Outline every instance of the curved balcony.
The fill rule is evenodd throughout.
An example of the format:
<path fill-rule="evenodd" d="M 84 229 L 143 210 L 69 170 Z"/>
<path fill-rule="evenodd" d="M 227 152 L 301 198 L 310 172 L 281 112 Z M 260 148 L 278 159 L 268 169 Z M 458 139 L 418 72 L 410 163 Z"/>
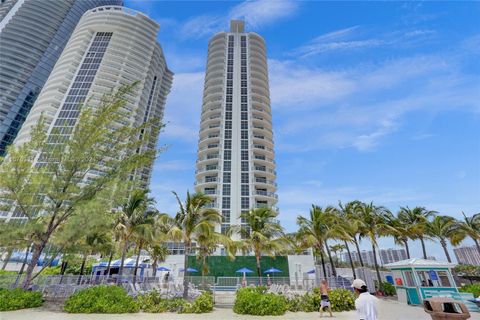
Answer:
<path fill-rule="evenodd" d="M 199 177 L 205 175 L 216 173 L 218 173 L 220 170 L 221 169 L 219 165 L 206 165 L 208 166 L 198 168 L 195 172 L 195 174 Z"/>
<path fill-rule="evenodd" d="M 221 66 L 220 67 L 224 68 L 225 64 L 225 59 L 223 58 L 214 58 L 216 59 L 209 60 L 206 67 L 206 70 L 209 70 L 215 67 Z"/>
<path fill-rule="evenodd" d="M 276 189 L 277 185 L 277 184 L 275 181 L 271 180 L 269 180 L 265 177 L 258 177 L 256 175 L 252 181 L 252 183 L 262 185 L 260 186 L 271 187 L 275 189 Z"/>
<path fill-rule="evenodd" d="M 216 143 L 220 143 L 220 135 L 218 130 L 217 132 L 213 132 L 205 136 L 200 136 L 199 143 L 198 141 L 199 146 L 203 146 L 205 143 L 209 144 Z"/>
<path fill-rule="evenodd" d="M 216 175 L 215 178 L 209 178 L 207 179 L 206 177 L 198 179 L 196 179 L 198 180 L 194 183 L 196 187 L 202 187 L 200 188 L 209 187 L 213 187 L 217 185 L 219 181 L 218 177 Z"/>
<path fill-rule="evenodd" d="M 278 194 L 277 196 L 274 192 L 259 190 L 254 190 L 254 195 L 255 197 L 263 200 L 264 199 L 268 200 L 268 198 L 272 198 L 276 200 L 278 199 Z"/>
<path fill-rule="evenodd" d="M 266 166 L 255 165 L 251 167 L 251 171 L 256 173 L 260 173 L 264 175 L 269 176 L 272 178 L 275 178 L 276 176 L 276 171 Z"/>
<path fill-rule="evenodd" d="M 268 76 L 266 75 L 261 71 L 255 69 L 250 68 L 250 79 L 254 80 L 261 81 L 268 84 Z"/>
<path fill-rule="evenodd" d="M 256 115 L 252 115 L 252 119 L 253 125 L 259 124 L 264 126 L 268 128 L 268 129 L 272 129 L 272 124 L 270 119 L 260 116 Z"/>
<path fill-rule="evenodd" d="M 255 73 L 261 74 L 260 75 L 263 80 L 268 82 L 268 72 L 265 68 L 261 68 L 254 64 L 250 64 L 250 73 L 253 75 Z"/>
<path fill-rule="evenodd" d="M 254 152 L 259 155 L 264 154 L 272 158 L 274 157 L 274 151 L 273 149 L 262 144 L 253 144 L 251 147 Z"/>
<path fill-rule="evenodd" d="M 216 106 L 218 107 L 204 108 L 206 107 L 202 108 L 202 112 L 201 116 L 203 117 L 210 116 L 213 114 L 221 112 L 222 109 L 220 105 Z"/>
<path fill-rule="evenodd" d="M 206 88 L 208 87 L 220 85 L 223 89 L 224 79 L 222 78 L 212 78 L 208 80 L 210 81 L 205 81 L 204 86 Z"/>
<path fill-rule="evenodd" d="M 259 144 L 259 145 L 263 144 L 267 147 L 273 148 L 274 144 L 273 139 L 270 138 L 263 135 L 258 135 L 254 134 L 252 137 L 253 143 L 255 144 Z"/>
<path fill-rule="evenodd" d="M 196 160 L 197 165 L 203 165 L 210 164 L 216 162 L 218 162 L 219 157 L 220 159 L 220 154 L 218 153 L 209 153 L 204 156 L 200 157 Z"/>
<path fill-rule="evenodd" d="M 220 123 L 216 123 L 208 125 L 204 125 L 203 123 L 201 124 L 200 135 L 204 135 L 215 132 L 219 130 L 220 127 L 221 129 L 221 125 Z"/>
<path fill-rule="evenodd" d="M 273 139 L 273 134 L 272 130 L 265 128 L 267 127 L 255 125 L 252 127 L 252 131 L 254 135 L 256 134 L 265 135 L 272 139 Z"/>
<path fill-rule="evenodd" d="M 267 155 L 254 154 L 253 161 L 254 159 L 254 163 L 257 163 L 261 165 L 275 165 L 275 161 L 273 158 L 269 157 L 265 156 Z"/>
<path fill-rule="evenodd" d="M 209 152 L 213 153 L 214 152 L 218 153 L 220 149 L 220 144 L 218 143 L 212 143 L 198 148 L 198 156 L 201 157 L 201 154 L 205 153 L 209 153 Z"/>
<path fill-rule="evenodd" d="M 220 79 L 223 80 L 224 76 L 224 69 L 218 69 L 216 70 L 207 72 L 205 76 L 205 83 L 209 82 L 209 81 L 214 79 L 216 80 Z"/>
<path fill-rule="evenodd" d="M 222 117 L 220 113 L 218 113 L 207 117 L 203 117 L 201 120 L 201 124 L 203 128 L 204 125 L 207 125 L 220 121 L 221 117 Z"/>
<path fill-rule="evenodd" d="M 204 92 L 203 97 L 204 101 L 205 99 L 210 100 L 219 100 L 223 98 L 223 90 L 221 86 L 215 86 L 217 87 L 213 87 L 207 88 Z"/>

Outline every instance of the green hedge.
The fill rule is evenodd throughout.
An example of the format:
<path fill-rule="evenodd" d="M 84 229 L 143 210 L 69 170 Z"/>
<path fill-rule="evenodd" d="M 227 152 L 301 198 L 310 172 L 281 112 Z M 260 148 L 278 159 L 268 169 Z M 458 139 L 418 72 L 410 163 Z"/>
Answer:
<path fill-rule="evenodd" d="M 32 291 L 26 291 L 22 289 L 14 289 L 10 290 L 6 289 L 0 289 L 0 311 L 6 311 L 22 309 L 27 308 L 33 308 L 40 307 L 43 303 L 42 297 L 41 293 Z"/>
<path fill-rule="evenodd" d="M 294 312 L 300 311 L 305 312 L 318 312 L 320 307 L 320 300 L 321 302 L 320 294 L 318 288 L 316 288 L 311 292 L 307 293 L 304 295 L 296 295 L 291 298 L 287 300 L 287 306 L 289 311 Z M 331 305 L 333 311 L 337 312 L 353 310 L 355 309 L 354 300 L 355 302 L 355 297 L 352 291 L 345 289 L 334 289 L 329 291 L 329 297 Z"/>
<path fill-rule="evenodd" d="M 175 312 L 180 313 L 207 313 L 212 311 L 214 306 L 213 297 L 210 293 L 206 292 L 203 293 L 192 302 L 188 302 L 182 298 L 168 299 L 162 298 L 158 291 L 154 290 L 144 295 L 138 296 L 137 299 L 140 308 L 143 312 L 152 313 Z"/>
<path fill-rule="evenodd" d="M 272 315 L 284 315 L 287 309 L 287 302 L 284 296 L 271 293 L 267 293 L 265 287 L 256 287 L 254 288 L 242 288 L 237 291 L 233 311 L 238 314 L 261 315 L 259 316 Z"/>
<path fill-rule="evenodd" d="M 384 283 L 383 281 L 383 286 L 384 292 L 386 296 L 392 296 L 396 295 L 396 291 L 395 286 L 390 283 L 385 281 Z"/>
<path fill-rule="evenodd" d="M 208 275 L 211 276 L 221 277 L 225 276 L 230 277 L 235 277 L 242 276 L 242 274 L 236 273 L 236 270 L 245 267 L 255 271 L 245 276 L 257 277 L 256 266 L 256 260 L 254 256 L 237 256 L 234 260 L 230 260 L 225 256 L 211 256 L 207 258 L 207 263 L 209 271 Z M 284 277 L 289 277 L 288 260 L 286 256 L 280 256 L 274 257 L 262 256 L 261 261 L 261 268 L 262 276 L 267 276 L 262 272 L 272 267 L 276 268 L 282 271 L 282 273 L 275 274 L 275 276 Z M 202 267 L 201 262 L 197 260 L 195 256 L 188 256 L 189 266 L 198 270 L 201 271 Z M 191 275 L 200 275 L 200 272 Z"/>
<path fill-rule="evenodd" d="M 460 292 L 464 292 L 471 293 L 475 296 L 473 297 L 479 297 L 480 295 L 480 284 L 472 284 L 464 286 L 463 286 L 460 288 L 459 289 Z"/>
<path fill-rule="evenodd" d="M 82 290 L 70 296 L 65 303 L 64 310 L 69 313 L 134 313 L 139 311 L 139 305 L 133 298 L 127 295 L 127 293 L 124 289 L 117 286 L 110 285 L 110 286 L 103 285 L 101 286 L 96 286 Z"/>

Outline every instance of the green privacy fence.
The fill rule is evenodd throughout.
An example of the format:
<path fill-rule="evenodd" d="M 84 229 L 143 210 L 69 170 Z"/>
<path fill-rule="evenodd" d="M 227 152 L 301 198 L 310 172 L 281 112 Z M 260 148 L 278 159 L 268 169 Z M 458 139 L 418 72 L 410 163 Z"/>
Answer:
<path fill-rule="evenodd" d="M 237 256 L 234 260 L 230 260 L 225 256 L 212 256 L 207 258 L 207 262 L 209 271 L 208 275 L 218 277 L 228 277 L 241 276 L 243 275 L 235 272 L 235 271 L 244 267 L 248 268 L 254 272 L 246 275 L 249 276 L 257 277 L 256 268 L 256 260 L 254 256 Z M 264 271 L 272 267 L 281 270 L 283 273 L 276 273 L 275 276 L 284 277 L 289 277 L 288 264 L 288 260 L 286 256 L 278 256 L 274 258 L 266 256 L 261 258 L 261 266 L 262 276 Z M 189 256 L 189 267 L 199 270 L 198 276 L 201 274 L 202 266 L 200 262 L 196 260 L 196 256 Z"/>

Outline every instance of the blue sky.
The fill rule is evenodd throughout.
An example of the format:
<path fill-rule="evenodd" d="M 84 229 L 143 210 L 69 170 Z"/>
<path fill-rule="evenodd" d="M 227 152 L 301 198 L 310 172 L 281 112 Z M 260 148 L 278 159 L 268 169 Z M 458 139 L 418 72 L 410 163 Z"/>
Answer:
<path fill-rule="evenodd" d="M 267 42 L 278 179 L 280 219 L 286 230 L 294 231 L 297 214 L 306 214 L 313 203 L 323 206 L 351 200 L 371 201 L 397 211 L 400 205 L 423 206 L 459 218 L 461 210 L 470 215 L 480 211 L 480 23 L 480 2 L 324 2 L 264 1 L 242 2 L 187 2 L 126 0 L 126 6 L 144 12 L 161 24 L 159 39 L 175 77 L 172 90 L 167 100 L 165 119 L 167 125 L 159 140 L 169 148 L 156 161 L 151 188 L 161 211 L 174 213 L 176 209 L 172 189 L 182 194 L 193 189 L 197 142 L 208 39 L 215 33 L 227 29 L 229 18 L 241 18 L 246 20 L 248 30 L 261 34 Z M 445 259 L 440 247 L 429 242 L 429 253 Z M 383 247 L 393 246 L 392 240 L 384 239 L 380 242 Z M 419 244 L 414 243 L 413 253 L 419 256 L 421 251 Z M 366 240 L 361 246 L 370 248 Z"/>

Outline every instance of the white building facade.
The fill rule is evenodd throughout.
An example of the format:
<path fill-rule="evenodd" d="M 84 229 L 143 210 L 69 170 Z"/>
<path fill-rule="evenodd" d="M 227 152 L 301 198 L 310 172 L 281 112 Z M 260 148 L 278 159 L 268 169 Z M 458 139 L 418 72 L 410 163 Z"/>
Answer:
<path fill-rule="evenodd" d="M 231 32 L 221 32 L 213 36 L 209 42 L 198 149 L 195 190 L 210 195 L 214 200 L 212 206 L 223 214 L 222 233 L 231 225 L 241 225 L 241 214 L 253 208 L 264 207 L 275 207 L 277 202 L 275 161 L 266 53 L 265 40 L 256 33 L 244 32 L 244 21 L 231 21 Z"/>
<path fill-rule="evenodd" d="M 86 11 L 98 6 L 111 5 L 121 5 L 123 0 L 71 0 L 53 1 L 31 0 L 1 0 L 0 6 L 0 156 L 4 155 L 8 146 L 13 142 L 24 122 L 40 92 L 79 20 Z"/>
<path fill-rule="evenodd" d="M 124 107 L 131 117 L 123 120 L 133 126 L 138 126 L 153 118 L 162 119 L 167 95 L 170 91 L 173 74 L 168 68 L 161 48 L 156 39 L 159 28 L 158 24 L 141 13 L 118 6 L 105 6 L 89 10 L 83 15 L 41 92 L 14 143 L 21 144 L 29 140 L 32 128 L 36 125 L 42 114 L 49 129 L 49 139 L 55 140 L 52 133 L 59 135 L 58 140 L 60 141 L 71 133 L 79 116 L 81 104 L 88 100 L 88 105 L 95 106 L 104 94 L 121 86 L 131 84 L 136 81 L 140 82 L 127 97 L 127 102 Z M 149 184 L 151 166 L 138 173 L 143 184 Z M 156 148 L 157 137 L 152 137 L 152 141 L 145 142 L 145 148 Z"/>
<path fill-rule="evenodd" d="M 455 248 L 453 250 L 457 260 L 459 264 L 463 264 L 470 265 L 480 266 L 480 254 L 476 246 L 474 245 L 472 246 L 466 246 Z"/>

